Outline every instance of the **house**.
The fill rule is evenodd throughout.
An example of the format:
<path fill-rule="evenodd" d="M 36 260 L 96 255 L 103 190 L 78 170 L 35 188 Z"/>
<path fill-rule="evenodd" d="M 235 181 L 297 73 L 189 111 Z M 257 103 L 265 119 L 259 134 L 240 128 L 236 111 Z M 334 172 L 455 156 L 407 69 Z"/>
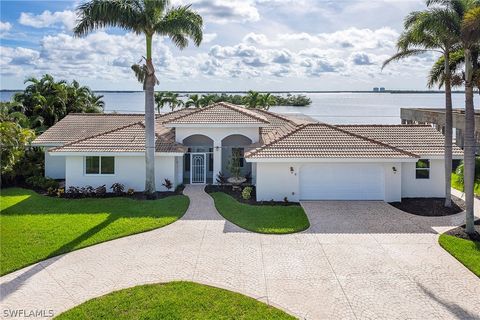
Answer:
<path fill-rule="evenodd" d="M 228 176 L 228 163 L 233 152 L 240 154 L 241 174 L 251 176 L 252 184 L 256 185 L 257 199 L 282 201 L 286 197 L 289 201 L 308 200 L 370 200 L 399 201 L 404 197 L 444 197 L 444 178 L 443 135 L 429 125 L 332 125 L 255 109 L 249 109 L 226 103 L 218 103 L 201 109 L 184 109 L 156 116 L 156 186 L 159 191 L 164 191 L 163 181 L 168 178 L 174 185 L 216 183 L 217 173 L 221 172 Z M 66 186 L 109 185 L 118 182 L 139 191 L 143 190 L 145 182 L 144 133 L 143 115 L 113 114 L 69 114 L 35 140 L 33 145 L 45 147 L 45 175 L 57 179 L 65 179 Z M 453 150 L 455 160 L 462 158 L 462 150 L 455 146 Z"/>

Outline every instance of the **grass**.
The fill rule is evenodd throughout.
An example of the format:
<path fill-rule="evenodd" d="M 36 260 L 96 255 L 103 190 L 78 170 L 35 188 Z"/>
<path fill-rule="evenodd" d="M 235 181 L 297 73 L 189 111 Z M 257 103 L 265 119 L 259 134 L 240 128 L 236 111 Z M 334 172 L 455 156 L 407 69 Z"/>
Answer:
<path fill-rule="evenodd" d="M 240 203 L 232 197 L 222 192 L 215 192 L 210 194 L 214 199 L 216 208 L 224 218 L 244 229 L 258 233 L 275 234 L 282 234 L 293 233 L 305 230 L 310 226 L 309 221 L 302 207 L 298 206 L 261 205 L 257 206 Z"/>
<path fill-rule="evenodd" d="M 110 319 L 114 320 L 131 319 L 296 319 L 282 311 L 251 298 L 234 292 L 190 282 L 171 282 L 163 284 L 144 285 L 118 291 L 88 301 L 54 318 L 59 320 L 72 319 L 78 320 L 85 319 Z"/>
<path fill-rule="evenodd" d="M 460 178 L 460 176 L 455 173 L 452 173 L 451 182 L 451 186 L 455 189 L 463 192 L 464 188 L 464 186 Z M 474 185 L 474 191 L 475 195 L 480 196 L 480 182 L 476 181 Z"/>
<path fill-rule="evenodd" d="M 480 242 L 458 238 L 458 237 L 442 234 L 439 238 L 439 244 L 448 252 L 475 274 L 480 278 Z"/>
<path fill-rule="evenodd" d="M 3 275 L 47 258 L 109 240 L 165 226 L 179 219 L 187 210 L 189 203 L 188 197 L 181 195 L 173 196 L 158 200 L 150 201 L 133 200 L 128 198 L 84 199 L 75 200 L 54 198 L 40 195 L 30 190 L 19 188 L 1 189 L 0 202 L 0 255 L 1 261 L 0 274 Z"/>

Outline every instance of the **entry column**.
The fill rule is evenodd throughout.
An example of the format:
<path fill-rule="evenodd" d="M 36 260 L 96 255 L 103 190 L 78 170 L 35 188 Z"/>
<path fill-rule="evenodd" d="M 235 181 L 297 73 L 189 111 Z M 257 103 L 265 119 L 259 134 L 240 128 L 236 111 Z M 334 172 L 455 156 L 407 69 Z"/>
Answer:
<path fill-rule="evenodd" d="M 216 177 L 217 179 L 217 175 L 222 169 L 222 141 L 220 140 L 214 140 L 213 149 L 213 184 L 217 184 Z"/>

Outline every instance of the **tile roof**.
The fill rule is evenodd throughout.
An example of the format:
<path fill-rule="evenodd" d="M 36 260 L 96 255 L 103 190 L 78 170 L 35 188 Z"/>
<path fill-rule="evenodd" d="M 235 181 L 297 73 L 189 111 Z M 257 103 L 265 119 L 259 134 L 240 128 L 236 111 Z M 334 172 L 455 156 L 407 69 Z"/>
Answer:
<path fill-rule="evenodd" d="M 338 127 L 349 131 L 402 149 L 406 151 L 414 153 L 421 156 L 429 155 L 430 156 L 434 155 L 442 156 L 444 153 L 444 135 L 432 127 L 427 125 L 338 125 Z M 459 156 L 463 155 L 462 149 L 453 144 L 453 155 Z"/>
<path fill-rule="evenodd" d="M 416 155 L 408 152 L 388 145 L 347 131 L 334 126 L 321 123 L 316 124 L 308 124 L 302 125 L 289 133 L 263 146 L 247 152 L 245 156 L 248 158 L 352 158 L 365 158 L 369 159 L 378 158 L 417 158 Z"/>
<path fill-rule="evenodd" d="M 267 118 L 263 115 L 243 107 L 223 102 L 219 102 L 204 108 L 195 109 L 191 112 L 187 114 L 183 114 L 168 120 L 164 123 L 169 125 L 178 124 L 267 124 L 268 122 Z"/>
<path fill-rule="evenodd" d="M 90 137 L 71 142 L 63 146 L 52 149 L 51 152 L 145 152 L 145 127 L 142 122 L 138 122 L 109 131 Z M 183 152 L 187 149 L 180 144 L 174 142 L 174 132 L 168 132 L 168 133 L 160 136 L 156 134 L 156 152 Z"/>
<path fill-rule="evenodd" d="M 66 143 L 85 138 L 108 131 L 143 120 L 145 115 L 141 114 L 95 114 L 69 114 L 34 140 L 32 145 L 45 145 L 58 144 L 62 145 Z"/>

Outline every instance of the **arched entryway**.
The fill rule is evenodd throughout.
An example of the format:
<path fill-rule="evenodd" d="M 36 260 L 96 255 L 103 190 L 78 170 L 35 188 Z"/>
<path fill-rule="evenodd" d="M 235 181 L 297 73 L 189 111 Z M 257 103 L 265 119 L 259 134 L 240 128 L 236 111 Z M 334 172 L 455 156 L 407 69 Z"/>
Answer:
<path fill-rule="evenodd" d="M 226 177 L 232 176 L 227 165 L 232 158 L 233 153 L 237 153 L 240 157 L 240 175 L 244 177 L 251 178 L 252 172 L 252 168 L 251 163 L 247 163 L 244 158 L 244 154 L 252 143 L 251 139 L 243 135 L 238 134 L 234 134 L 226 137 L 222 140 L 222 171 Z"/>
<path fill-rule="evenodd" d="M 183 140 L 183 145 L 187 147 L 187 152 L 184 156 L 183 167 L 183 171 L 184 183 L 188 184 L 193 183 L 213 183 L 213 140 L 207 136 L 198 134 L 196 135 L 191 135 Z"/>

